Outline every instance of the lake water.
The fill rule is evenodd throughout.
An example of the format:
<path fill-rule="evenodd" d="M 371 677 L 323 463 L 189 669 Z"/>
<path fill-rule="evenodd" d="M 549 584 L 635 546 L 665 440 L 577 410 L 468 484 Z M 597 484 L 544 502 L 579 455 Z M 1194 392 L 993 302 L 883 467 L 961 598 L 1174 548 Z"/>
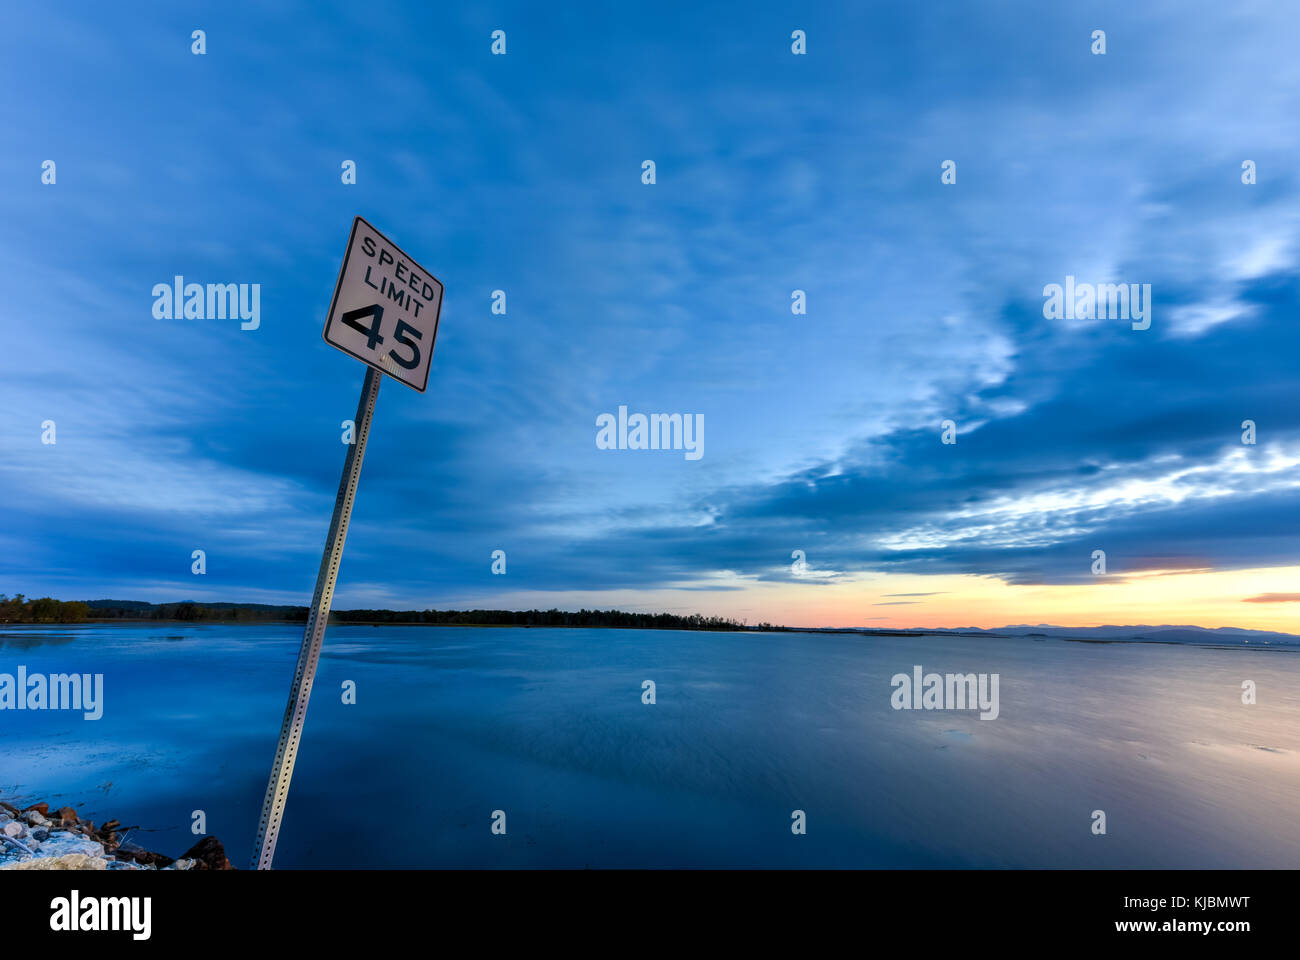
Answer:
<path fill-rule="evenodd" d="M 275 862 L 278 868 L 403 867 L 1300 867 L 1300 655 L 1288 651 L 1019 639 L 565 629 L 340 626 L 328 630 Z M 131 839 L 175 857 L 191 844 L 191 812 L 199 809 L 237 867 L 247 865 L 301 634 L 300 625 L 119 625 L 0 627 L 0 673 L 103 673 L 105 690 L 102 720 L 62 711 L 0 711 L 0 797 L 80 805 L 81 815 L 144 826 Z M 975 712 L 892 710 L 890 678 L 917 665 L 942 673 L 998 673 L 1000 716 L 982 721 Z M 1256 681 L 1258 703 L 1241 703 L 1241 681 Z M 806 811 L 807 835 L 790 832 L 795 809 Z M 490 833 L 493 810 L 506 813 L 506 835 Z M 1093 836 L 1091 813 L 1105 810 L 1107 833 Z M 656 704 L 642 704 L 642 681 L 656 682 Z M 356 682 L 356 705 L 342 703 L 343 683 Z"/>

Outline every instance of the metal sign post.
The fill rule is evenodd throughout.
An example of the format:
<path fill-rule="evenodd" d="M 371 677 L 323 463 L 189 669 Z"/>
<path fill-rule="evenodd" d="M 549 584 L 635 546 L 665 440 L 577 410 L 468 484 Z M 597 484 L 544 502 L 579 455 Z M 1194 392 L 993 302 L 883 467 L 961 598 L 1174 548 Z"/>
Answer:
<path fill-rule="evenodd" d="M 262 807 L 253 863 L 254 869 L 270 869 L 274 853 L 324 636 L 365 451 L 370 425 L 374 414 L 382 373 L 367 367 L 355 420 L 355 442 L 348 448 L 333 513 L 282 725 L 273 767 Z"/>
<path fill-rule="evenodd" d="M 444 286 L 361 217 L 355 219 L 323 334 L 328 343 L 368 364 L 356 413 L 354 441 L 348 448 L 329 530 L 280 733 L 277 749 L 263 804 L 252 863 L 254 870 L 271 868 L 323 640 L 379 388 L 384 372 L 420 392 L 426 389 Z M 402 347 L 395 353 L 393 342 Z"/>

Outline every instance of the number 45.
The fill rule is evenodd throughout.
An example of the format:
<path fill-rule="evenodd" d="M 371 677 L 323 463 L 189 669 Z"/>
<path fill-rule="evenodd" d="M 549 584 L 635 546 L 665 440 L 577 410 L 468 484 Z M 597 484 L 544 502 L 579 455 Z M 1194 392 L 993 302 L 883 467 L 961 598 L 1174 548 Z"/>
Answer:
<path fill-rule="evenodd" d="M 372 351 L 385 341 L 380 333 L 383 311 L 382 305 L 374 304 L 343 313 L 340 319 L 346 325 L 367 336 L 367 347 Z M 422 340 L 422 333 L 404 320 L 399 320 L 392 334 L 393 338 L 399 343 L 410 348 L 411 356 L 407 359 L 390 352 L 389 356 L 394 362 L 407 369 L 414 369 L 419 365 L 421 357 L 420 349 L 415 340 Z M 361 321 L 369 317 L 371 321 L 367 327 Z M 406 336 L 409 332 L 415 339 Z"/>

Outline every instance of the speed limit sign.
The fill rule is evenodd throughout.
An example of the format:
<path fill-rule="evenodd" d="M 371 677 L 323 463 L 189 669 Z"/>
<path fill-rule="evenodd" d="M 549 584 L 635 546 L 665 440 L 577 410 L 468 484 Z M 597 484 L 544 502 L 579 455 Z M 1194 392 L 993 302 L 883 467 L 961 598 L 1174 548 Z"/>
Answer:
<path fill-rule="evenodd" d="M 356 216 L 323 332 L 326 342 L 420 392 L 426 390 L 443 294 L 443 285 L 364 218 Z"/>
<path fill-rule="evenodd" d="M 368 364 L 355 416 L 353 438 L 348 445 L 334 509 L 291 685 L 255 841 L 252 867 L 271 869 L 297 754 L 303 736 L 306 714 L 319 659 L 379 389 L 384 373 L 422 393 L 426 390 L 443 294 L 443 284 L 360 216 L 355 218 L 323 333 L 326 342 Z"/>

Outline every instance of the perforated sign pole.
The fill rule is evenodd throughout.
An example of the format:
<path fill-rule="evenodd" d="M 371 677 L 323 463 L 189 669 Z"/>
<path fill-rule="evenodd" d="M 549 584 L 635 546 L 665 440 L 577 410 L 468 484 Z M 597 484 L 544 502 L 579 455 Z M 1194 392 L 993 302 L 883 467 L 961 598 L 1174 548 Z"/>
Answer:
<path fill-rule="evenodd" d="M 252 864 L 254 869 L 271 869 L 272 862 L 323 640 L 370 427 L 383 374 L 373 367 L 367 366 L 355 420 L 355 442 L 348 448 L 329 531 L 283 720 L 274 762 L 263 804 Z"/>

